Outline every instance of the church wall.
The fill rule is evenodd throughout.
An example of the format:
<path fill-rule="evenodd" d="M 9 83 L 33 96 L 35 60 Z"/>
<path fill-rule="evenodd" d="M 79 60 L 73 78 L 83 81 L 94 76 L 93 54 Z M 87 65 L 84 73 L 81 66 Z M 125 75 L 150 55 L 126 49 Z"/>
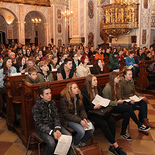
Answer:
<path fill-rule="evenodd" d="M 19 4 L 15 4 L 5 3 L 1 2 L 3 3 L 0 3 L 0 8 L 8 9 L 10 11 L 14 14 L 16 19 L 17 19 L 16 23 L 11 24 L 13 27 L 13 38 L 11 39 L 18 39 L 19 42 L 23 44 L 25 44 L 25 18 L 28 13 L 34 11 L 34 12 L 36 11 L 41 15 L 44 22 L 45 23 L 42 23 L 38 30 L 40 34 L 37 34 L 41 36 L 39 39 L 39 43 L 45 42 L 44 43 L 44 45 L 47 45 L 49 42 L 51 37 L 51 33 L 47 32 L 49 31 L 49 29 L 48 27 L 52 24 L 48 23 L 50 22 L 50 15 L 49 17 L 50 11 L 48 10 L 52 9 L 50 7 L 46 7 L 30 5 Z M 26 37 L 29 37 L 29 35 L 27 32 Z M 31 42 L 35 41 L 31 38 L 32 39 Z M 27 31 L 30 32 L 30 30 Z M 17 28 L 16 26 L 17 24 Z M 46 34 L 43 34 L 44 33 Z M 16 37 L 18 38 L 15 38 Z"/>
<path fill-rule="evenodd" d="M 84 6 L 84 31 L 85 35 L 84 33 L 85 39 L 85 45 L 89 45 L 89 46 L 93 45 L 96 49 L 97 45 L 97 24 L 96 20 L 97 16 L 97 1 L 95 0 L 87 0 L 83 2 L 85 3 Z"/>
<path fill-rule="evenodd" d="M 54 4 L 53 7 L 53 32 L 52 32 L 54 40 L 54 43 L 57 47 L 58 45 L 61 46 L 65 43 L 65 34 L 66 26 L 65 19 L 62 17 L 61 12 L 65 10 L 64 6 L 61 4 Z"/>
<path fill-rule="evenodd" d="M 7 36 L 7 30 L 6 23 L 3 17 L 1 15 L 0 17 L 0 31 L 6 32 L 5 33 L 5 39 Z"/>

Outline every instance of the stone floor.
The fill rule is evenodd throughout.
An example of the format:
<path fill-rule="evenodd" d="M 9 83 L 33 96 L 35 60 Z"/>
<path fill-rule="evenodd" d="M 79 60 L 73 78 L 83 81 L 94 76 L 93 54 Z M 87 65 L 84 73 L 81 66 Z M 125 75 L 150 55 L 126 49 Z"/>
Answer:
<path fill-rule="evenodd" d="M 116 122 L 116 138 L 119 145 L 126 151 L 128 155 L 155 155 L 155 129 L 153 129 L 149 130 L 149 136 L 145 135 L 137 130 L 137 126 L 135 124 L 131 119 L 130 122 L 130 136 L 134 139 L 130 142 L 121 138 L 120 135 L 121 125 L 121 121 Z M 14 133 L 8 130 L 7 129 L 6 122 L 4 119 L 0 119 L 0 155 L 25 155 L 26 151 L 26 149 L 22 143 L 19 137 Z M 103 151 L 105 155 L 111 155 L 108 151 L 108 142 L 103 135 L 100 129 L 96 129 L 95 133 L 94 134 L 94 140 Z M 155 125 L 155 96 L 151 95 L 145 94 L 148 100 L 148 117 L 150 122 Z M 29 154 L 34 155 L 38 155 L 37 149 L 33 151 L 29 151 Z M 43 149 L 41 153 L 42 155 L 44 154 Z"/>

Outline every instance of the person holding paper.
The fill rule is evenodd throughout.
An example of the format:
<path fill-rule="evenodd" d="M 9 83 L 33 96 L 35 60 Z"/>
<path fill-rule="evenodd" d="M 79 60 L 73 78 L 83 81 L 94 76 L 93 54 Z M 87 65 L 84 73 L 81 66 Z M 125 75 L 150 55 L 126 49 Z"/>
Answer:
<path fill-rule="evenodd" d="M 88 119 L 87 121 L 87 115 L 86 113 L 83 105 L 81 92 L 75 82 L 71 82 L 66 85 L 66 87 L 62 90 L 61 94 L 61 98 L 60 103 L 62 123 L 63 124 L 65 128 L 69 127 L 76 131 L 76 137 L 75 135 L 73 146 L 74 144 L 74 148 L 81 146 L 85 146 L 85 143 L 89 137 L 93 134 L 94 130 L 94 126 L 92 125 Z M 91 128 L 90 127 L 91 124 Z"/>
<path fill-rule="evenodd" d="M 132 78 L 132 70 L 128 69 L 124 71 L 124 78 L 121 79 L 120 83 L 121 89 L 121 93 L 122 99 L 129 99 L 129 97 L 131 97 L 135 95 L 140 98 L 142 97 L 136 92 L 134 82 Z M 155 127 L 149 123 L 147 116 L 147 102 L 143 100 L 139 101 L 140 102 L 136 102 L 133 100 L 130 102 L 133 107 L 135 110 L 139 110 L 139 121 L 145 125 L 145 126 L 153 128 Z"/>
<path fill-rule="evenodd" d="M 38 136 L 47 144 L 45 152 L 45 155 L 50 155 L 54 154 L 54 150 L 56 145 L 57 140 L 61 137 L 62 134 L 67 135 L 71 135 L 65 128 L 61 127 L 61 125 L 58 112 L 57 113 L 57 108 L 55 103 L 52 99 L 52 88 L 48 85 L 44 85 L 39 88 L 39 93 L 36 99 L 36 103 L 33 107 L 32 110 L 35 127 L 37 131 Z"/>
<path fill-rule="evenodd" d="M 123 114 L 124 117 L 123 118 L 121 133 L 121 135 L 119 135 L 129 141 L 133 140 L 132 139 L 131 137 L 126 134 L 126 130 L 130 120 L 130 116 L 137 125 L 139 130 L 142 131 L 148 131 L 149 129 L 149 127 L 144 126 L 137 118 L 137 117 L 134 112 L 134 111 L 131 106 L 127 104 L 123 104 L 124 102 L 121 98 L 120 87 L 119 83 L 120 79 L 119 74 L 118 72 L 112 72 L 109 77 L 109 81 L 104 88 L 102 93 L 103 97 L 108 99 L 111 100 L 109 104 L 109 105 L 113 106 L 113 112 L 115 113 L 119 113 Z"/>
<path fill-rule="evenodd" d="M 92 102 L 97 94 L 101 96 L 102 96 L 102 90 L 97 84 L 97 77 L 92 74 L 91 74 L 87 76 L 85 80 L 84 86 L 81 90 L 81 92 L 83 96 L 83 101 L 85 109 L 88 115 L 88 117 L 91 121 L 95 122 L 95 124 L 101 128 L 104 135 L 110 143 L 109 151 L 114 154 L 117 155 L 127 155 L 127 154 L 123 149 L 118 146 L 118 144 L 115 139 L 115 131 L 116 129 L 115 124 L 115 120 L 110 113 L 106 118 L 101 117 L 97 115 L 90 114 L 89 111 L 91 110 L 100 109 L 102 106 L 100 104 L 96 105 L 95 106 Z"/>

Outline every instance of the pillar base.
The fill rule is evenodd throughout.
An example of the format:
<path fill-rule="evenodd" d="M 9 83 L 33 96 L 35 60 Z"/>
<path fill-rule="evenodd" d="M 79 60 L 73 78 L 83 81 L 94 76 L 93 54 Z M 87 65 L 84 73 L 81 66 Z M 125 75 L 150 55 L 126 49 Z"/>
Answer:
<path fill-rule="evenodd" d="M 78 44 L 82 43 L 82 40 L 81 39 L 83 38 L 79 37 L 73 37 L 72 39 L 71 37 L 70 44 Z"/>

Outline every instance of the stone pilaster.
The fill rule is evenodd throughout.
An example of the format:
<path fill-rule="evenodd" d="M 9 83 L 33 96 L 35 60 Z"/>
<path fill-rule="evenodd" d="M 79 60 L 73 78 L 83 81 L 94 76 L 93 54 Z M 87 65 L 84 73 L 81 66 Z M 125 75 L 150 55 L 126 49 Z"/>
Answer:
<path fill-rule="evenodd" d="M 45 35 L 45 45 L 47 46 L 49 42 L 48 38 L 49 28 L 48 23 L 44 23 L 44 27 Z"/>
<path fill-rule="evenodd" d="M 139 47 L 143 47 L 145 46 L 149 48 L 150 44 L 151 30 L 151 11 L 152 1 L 146 0 L 140 0 L 139 13 L 139 27 L 137 35 L 137 43 Z"/>
<path fill-rule="evenodd" d="M 73 17 L 70 18 L 70 36 L 71 38 L 70 43 L 73 44 L 78 44 L 82 42 L 81 38 L 84 37 L 84 32 L 83 34 L 84 26 L 84 1 L 82 0 L 76 1 L 78 0 L 72 0 L 71 3 L 71 9 L 73 12 Z"/>

